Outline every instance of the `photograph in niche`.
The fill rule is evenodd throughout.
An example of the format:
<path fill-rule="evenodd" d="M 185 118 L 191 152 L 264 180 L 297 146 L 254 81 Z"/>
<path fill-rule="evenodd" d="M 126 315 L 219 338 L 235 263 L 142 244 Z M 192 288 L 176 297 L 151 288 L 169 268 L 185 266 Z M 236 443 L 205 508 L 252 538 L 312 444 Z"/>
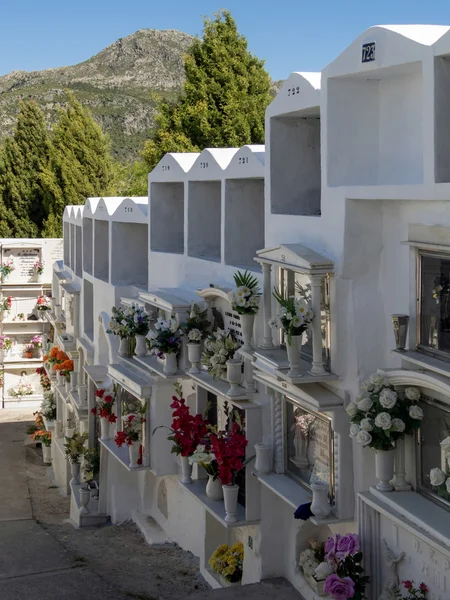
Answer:
<path fill-rule="evenodd" d="M 307 485 L 318 481 L 327 482 L 332 490 L 333 485 L 332 444 L 331 422 L 318 413 L 310 413 L 286 398 L 286 432 L 287 436 L 286 459 L 286 472 Z"/>
<path fill-rule="evenodd" d="M 424 253 L 420 255 L 420 331 L 420 346 L 443 353 L 450 353 L 450 257 L 438 257 Z"/>

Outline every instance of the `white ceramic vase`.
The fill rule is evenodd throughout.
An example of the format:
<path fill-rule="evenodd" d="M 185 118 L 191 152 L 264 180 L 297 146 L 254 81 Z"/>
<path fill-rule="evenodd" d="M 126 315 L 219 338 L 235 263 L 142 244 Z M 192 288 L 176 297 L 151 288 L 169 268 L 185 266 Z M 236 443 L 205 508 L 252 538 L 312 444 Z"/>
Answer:
<path fill-rule="evenodd" d="M 58 369 L 56 372 L 55 370 L 56 376 L 56 383 L 58 387 L 61 387 L 65 385 L 65 379 L 64 377 Z"/>
<path fill-rule="evenodd" d="M 79 493 L 80 501 L 81 505 L 79 510 L 79 514 L 82 515 L 86 515 L 90 513 L 90 511 L 88 507 L 90 499 L 91 493 L 91 491 L 87 488 L 80 488 Z"/>
<path fill-rule="evenodd" d="M 70 377 L 69 382 L 70 380 L 70 389 L 74 391 L 76 391 L 78 379 L 78 372 L 76 371 L 71 371 L 69 377 Z"/>
<path fill-rule="evenodd" d="M 240 386 L 240 384 L 242 381 L 242 361 L 238 359 L 231 359 L 227 361 L 227 380 L 230 384 L 230 388 L 227 393 L 229 396 L 234 397 L 242 395 L 243 391 Z"/>
<path fill-rule="evenodd" d="M 119 355 L 123 357 L 132 357 L 133 355 L 133 348 L 134 344 L 132 340 L 132 338 L 121 338 L 120 341 L 118 352 Z"/>
<path fill-rule="evenodd" d="M 165 374 L 170 375 L 176 375 L 178 371 L 177 357 L 177 353 L 166 353 L 165 356 L 164 365 L 163 369 Z"/>
<path fill-rule="evenodd" d="M 201 360 L 202 350 L 202 343 L 187 343 L 188 353 L 188 358 L 191 364 L 191 368 L 189 369 L 189 373 L 196 374 L 200 373 L 200 368 L 199 368 Z"/>
<path fill-rule="evenodd" d="M 43 275 L 40 273 L 36 273 L 36 281 L 37 283 L 41 283 L 43 278 Z"/>
<path fill-rule="evenodd" d="M 138 356 L 145 356 L 147 353 L 147 349 L 146 336 L 141 334 L 136 334 L 135 337 L 136 341 L 135 354 Z"/>
<path fill-rule="evenodd" d="M 45 444 L 42 445 L 43 457 L 43 462 L 49 464 L 47 463 L 51 463 L 52 459 L 51 454 L 51 444 L 50 446 L 46 446 Z"/>
<path fill-rule="evenodd" d="M 241 349 L 246 352 L 253 352 L 254 349 L 252 345 L 252 341 L 254 324 L 255 314 L 241 314 L 240 319 L 242 335 L 244 343 Z"/>
<path fill-rule="evenodd" d="M 376 476 L 378 480 L 376 487 L 379 491 L 388 492 L 392 491 L 393 487 L 390 482 L 393 478 L 394 472 L 394 464 L 395 450 L 393 449 L 387 451 L 377 450 L 375 454 L 375 464 Z"/>
<path fill-rule="evenodd" d="M 129 452 L 129 467 L 132 468 L 136 468 L 139 466 L 137 460 L 138 462 L 139 456 L 140 442 L 135 442 L 128 446 Z"/>
<path fill-rule="evenodd" d="M 215 501 L 219 501 L 223 499 L 223 493 L 222 484 L 218 476 L 214 481 L 214 475 L 208 475 L 208 481 L 206 487 L 206 493 L 207 497 Z"/>
<path fill-rule="evenodd" d="M 71 387 L 70 380 L 68 378 L 64 377 L 65 390 L 66 394 L 69 394 Z"/>
<path fill-rule="evenodd" d="M 300 367 L 300 360 L 302 341 L 303 335 L 298 335 L 296 336 L 291 336 L 290 343 L 286 338 L 286 346 L 290 368 L 288 372 L 288 377 L 296 377 L 301 376 Z"/>
<path fill-rule="evenodd" d="M 331 509 L 328 496 L 329 490 L 329 485 L 324 482 L 314 482 L 316 483 L 311 483 L 311 487 L 313 494 L 312 504 L 310 509 L 314 516 L 320 519 L 324 519 L 328 517 L 330 513 Z"/>
<path fill-rule="evenodd" d="M 73 436 L 75 429 L 70 427 L 66 427 L 65 430 L 65 437 L 71 438 Z"/>
<path fill-rule="evenodd" d="M 270 462 L 271 454 L 271 450 L 270 446 L 260 443 L 255 445 L 256 456 L 255 465 L 255 469 L 258 475 L 265 475 L 271 473 L 271 460 Z"/>
<path fill-rule="evenodd" d="M 100 420 L 101 436 L 101 440 L 106 441 L 111 439 L 111 434 L 110 432 L 111 428 L 111 424 L 108 419 L 109 418 L 101 417 Z"/>
<path fill-rule="evenodd" d="M 192 476 L 191 478 L 192 470 L 192 466 L 189 462 L 189 457 L 185 457 L 181 456 L 181 482 L 185 484 L 192 484 Z"/>
<path fill-rule="evenodd" d="M 70 483 L 73 485 L 79 485 L 80 481 L 79 482 L 80 468 L 80 463 L 71 463 L 71 468 L 72 478 Z"/>
<path fill-rule="evenodd" d="M 239 489 L 239 485 L 224 485 L 222 486 L 224 498 L 224 503 L 226 516 L 225 517 L 225 521 L 229 523 L 237 522 L 237 502 Z"/>

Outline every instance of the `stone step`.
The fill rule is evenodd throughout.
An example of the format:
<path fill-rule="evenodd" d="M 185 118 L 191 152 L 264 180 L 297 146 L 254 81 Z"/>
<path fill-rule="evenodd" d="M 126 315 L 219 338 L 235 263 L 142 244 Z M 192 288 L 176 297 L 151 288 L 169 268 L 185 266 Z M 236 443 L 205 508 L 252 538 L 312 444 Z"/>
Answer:
<path fill-rule="evenodd" d="M 195 595 L 195 600 L 291 600 L 305 600 L 284 578 L 271 579 L 264 580 L 259 583 L 212 590 Z M 193 600 L 193 595 L 181 598 L 180 600 Z"/>

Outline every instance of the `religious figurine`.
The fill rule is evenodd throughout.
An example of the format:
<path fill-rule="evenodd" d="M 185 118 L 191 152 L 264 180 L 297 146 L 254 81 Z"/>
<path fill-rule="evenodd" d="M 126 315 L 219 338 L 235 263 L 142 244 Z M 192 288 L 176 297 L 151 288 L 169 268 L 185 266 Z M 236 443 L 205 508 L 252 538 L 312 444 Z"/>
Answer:
<path fill-rule="evenodd" d="M 291 426 L 291 431 L 294 431 L 294 440 L 293 440 L 295 451 L 295 456 L 290 459 L 298 468 L 306 468 L 310 465 L 308 458 L 309 439 L 316 419 L 314 416 L 306 413 L 297 408 L 294 413 L 295 423 Z"/>
<path fill-rule="evenodd" d="M 399 582 L 398 571 L 398 564 L 405 556 L 404 551 L 397 555 L 389 547 L 385 539 L 383 539 L 382 546 L 382 552 L 383 558 L 386 568 L 383 579 L 384 580 L 382 592 L 378 600 L 396 600 L 398 597 Z"/>

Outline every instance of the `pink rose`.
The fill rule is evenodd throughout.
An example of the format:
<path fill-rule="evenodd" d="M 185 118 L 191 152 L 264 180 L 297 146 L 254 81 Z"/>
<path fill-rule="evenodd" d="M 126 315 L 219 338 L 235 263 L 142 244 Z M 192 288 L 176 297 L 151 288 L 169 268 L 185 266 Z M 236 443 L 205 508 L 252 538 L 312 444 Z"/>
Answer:
<path fill-rule="evenodd" d="M 354 597 L 355 591 L 355 585 L 352 579 L 348 577 L 341 578 L 336 574 L 332 574 L 327 577 L 324 586 L 324 593 L 332 596 L 336 600 L 346 600 Z"/>
<path fill-rule="evenodd" d="M 339 536 L 336 542 L 336 557 L 339 559 L 343 559 L 348 555 L 352 555 L 359 551 L 360 548 L 358 535 L 354 534 L 347 534 L 343 536 Z"/>

